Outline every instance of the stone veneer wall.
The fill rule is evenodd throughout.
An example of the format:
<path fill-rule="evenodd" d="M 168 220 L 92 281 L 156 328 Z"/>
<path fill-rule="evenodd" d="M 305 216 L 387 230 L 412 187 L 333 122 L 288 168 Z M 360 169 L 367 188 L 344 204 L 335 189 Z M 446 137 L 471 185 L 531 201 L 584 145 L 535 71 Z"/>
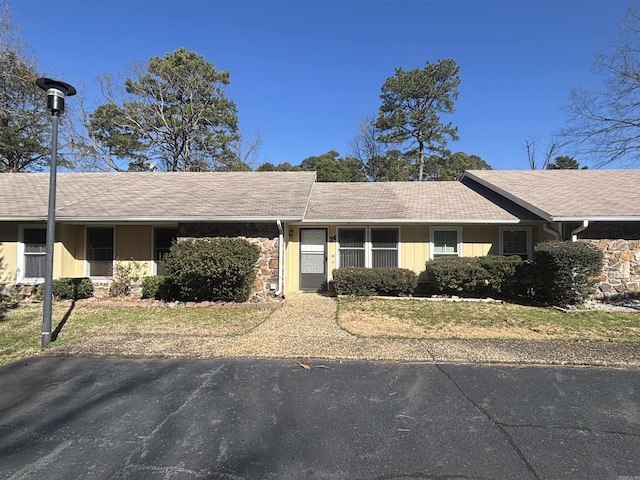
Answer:
<path fill-rule="evenodd" d="M 260 295 L 273 295 L 277 289 L 279 258 L 279 250 L 278 246 L 279 232 L 276 224 L 246 223 L 208 224 L 189 223 L 189 224 L 178 224 L 178 241 L 189 238 L 218 238 L 222 237 L 233 238 L 241 238 L 259 246 L 261 251 L 257 266 L 258 268 L 256 281 L 253 288 L 254 293 Z"/>
<path fill-rule="evenodd" d="M 595 240 L 579 240 L 586 243 L 594 245 L 604 252 L 604 265 L 594 298 L 604 300 L 613 300 L 623 298 L 631 298 L 640 299 L 640 240 L 610 239 L 599 239 Z"/>

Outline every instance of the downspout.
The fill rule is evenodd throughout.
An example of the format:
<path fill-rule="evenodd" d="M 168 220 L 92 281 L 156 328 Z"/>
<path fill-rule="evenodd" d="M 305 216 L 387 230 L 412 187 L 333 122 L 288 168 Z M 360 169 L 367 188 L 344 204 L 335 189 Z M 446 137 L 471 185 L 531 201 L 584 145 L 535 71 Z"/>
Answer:
<path fill-rule="evenodd" d="M 586 229 L 589 225 L 589 221 L 587 220 L 583 220 L 582 224 L 583 225 L 571 231 L 571 240 L 572 242 L 576 242 L 578 233 L 579 233 Z"/>
<path fill-rule="evenodd" d="M 283 229 L 281 221 L 279 220 L 276 221 L 279 233 L 278 242 L 278 288 L 275 294 L 277 296 L 282 295 L 284 287 L 283 282 L 284 256 L 284 240 Z"/>

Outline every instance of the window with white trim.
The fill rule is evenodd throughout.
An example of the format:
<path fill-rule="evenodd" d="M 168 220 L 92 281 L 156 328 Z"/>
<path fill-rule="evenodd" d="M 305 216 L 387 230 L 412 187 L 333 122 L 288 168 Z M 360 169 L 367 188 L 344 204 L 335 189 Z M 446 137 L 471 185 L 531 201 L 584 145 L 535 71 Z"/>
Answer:
<path fill-rule="evenodd" d="M 386 267 L 397 267 L 399 263 L 399 232 L 397 228 L 339 228 L 337 237 L 338 245 L 338 267 L 365 267 L 369 268 Z"/>
<path fill-rule="evenodd" d="M 500 255 L 509 256 L 515 255 L 520 256 L 523 260 L 527 260 L 531 258 L 531 248 L 532 244 L 531 239 L 531 231 L 530 227 L 500 227 Z"/>
<path fill-rule="evenodd" d="M 114 252 L 114 227 L 87 227 L 86 233 L 87 245 L 87 252 L 88 274 L 91 277 L 111 277 L 113 274 Z"/>
<path fill-rule="evenodd" d="M 450 228 L 448 227 L 432 227 L 430 230 L 431 237 L 430 242 L 430 259 L 451 256 L 462 256 L 462 235 L 461 228 L 457 227 Z"/>
<path fill-rule="evenodd" d="M 398 229 L 371 229 L 371 256 L 372 260 L 371 264 L 373 268 L 380 267 L 398 267 Z"/>
<path fill-rule="evenodd" d="M 23 249 L 22 254 L 22 262 L 23 268 L 22 275 L 23 279 L 36 280 L 44 279 L 46 267 L 46 229 L 42 228 L 24 228 L 22 232 Z"/>

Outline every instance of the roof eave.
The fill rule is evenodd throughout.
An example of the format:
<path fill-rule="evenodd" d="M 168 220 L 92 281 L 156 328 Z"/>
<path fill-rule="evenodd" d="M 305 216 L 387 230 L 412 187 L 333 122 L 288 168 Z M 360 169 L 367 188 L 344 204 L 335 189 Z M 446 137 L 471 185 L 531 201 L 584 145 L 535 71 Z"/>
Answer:
<path fill-rule="evenodd" d="M 527 202 L 505 190 L 467 171 L 465 171 L 462 177 L 463 180 L 466 177 L 479 184 L 495 192 L 513 202 L 521 207 L 526 209 L 547 221 L 553 221 L 551 214 Z"/>
<path fill-rule="evenodd" d="M 331 219 L 305 219 L 300 223 L 307 224 L 376 224 L 440 224 L 517 224 L 527 222 L 527 220 L 517 219 L 488 219 L 484 218 L 478 219 L 441 219 L 437 218 L 427 219 L 400 219 L 388 218 L 350 219 L 349 218 Z"/>
<path fill-rule="evenodd" d="M 598 222 L 635 222 L 640 221 L 640 216 L 597 216 L 591 215 L 577 216 L 552 216 L 550 221 L 557 222 L 581 222 L 585 220 L 589 221 Z"/>

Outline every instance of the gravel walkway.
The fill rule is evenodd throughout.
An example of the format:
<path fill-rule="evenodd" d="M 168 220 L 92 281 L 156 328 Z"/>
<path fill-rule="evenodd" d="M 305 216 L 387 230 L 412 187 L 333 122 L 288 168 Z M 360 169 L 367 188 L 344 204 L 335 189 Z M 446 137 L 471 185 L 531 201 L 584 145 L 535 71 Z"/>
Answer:
<path fill-rule="evenodd" d="M 228 337 L 213 336 L 189 337 L 184 335 L 144 336 L 111 335 L 107 338 L 83 339 L 82 344 L 72 342 L 46 351 L 53 355 L 162 357 L 216 358 L 220 357 L 289 358 L 309 363 L 313 360 L 371 360 L 401 362 L 434 362 L 583 365 L 598 365 L 614 367 L 640 367 L 640 346 L 636 344 L 624 344 L 600 342 L 496 342 L 484 341 L 385 339 L 359 337 L 346 332 L 336 324 L 336 299 L 314 294 L 299 294 L 288 298 L 286 306 L 278 309 L 263 323 L 248 334 Z"/>

